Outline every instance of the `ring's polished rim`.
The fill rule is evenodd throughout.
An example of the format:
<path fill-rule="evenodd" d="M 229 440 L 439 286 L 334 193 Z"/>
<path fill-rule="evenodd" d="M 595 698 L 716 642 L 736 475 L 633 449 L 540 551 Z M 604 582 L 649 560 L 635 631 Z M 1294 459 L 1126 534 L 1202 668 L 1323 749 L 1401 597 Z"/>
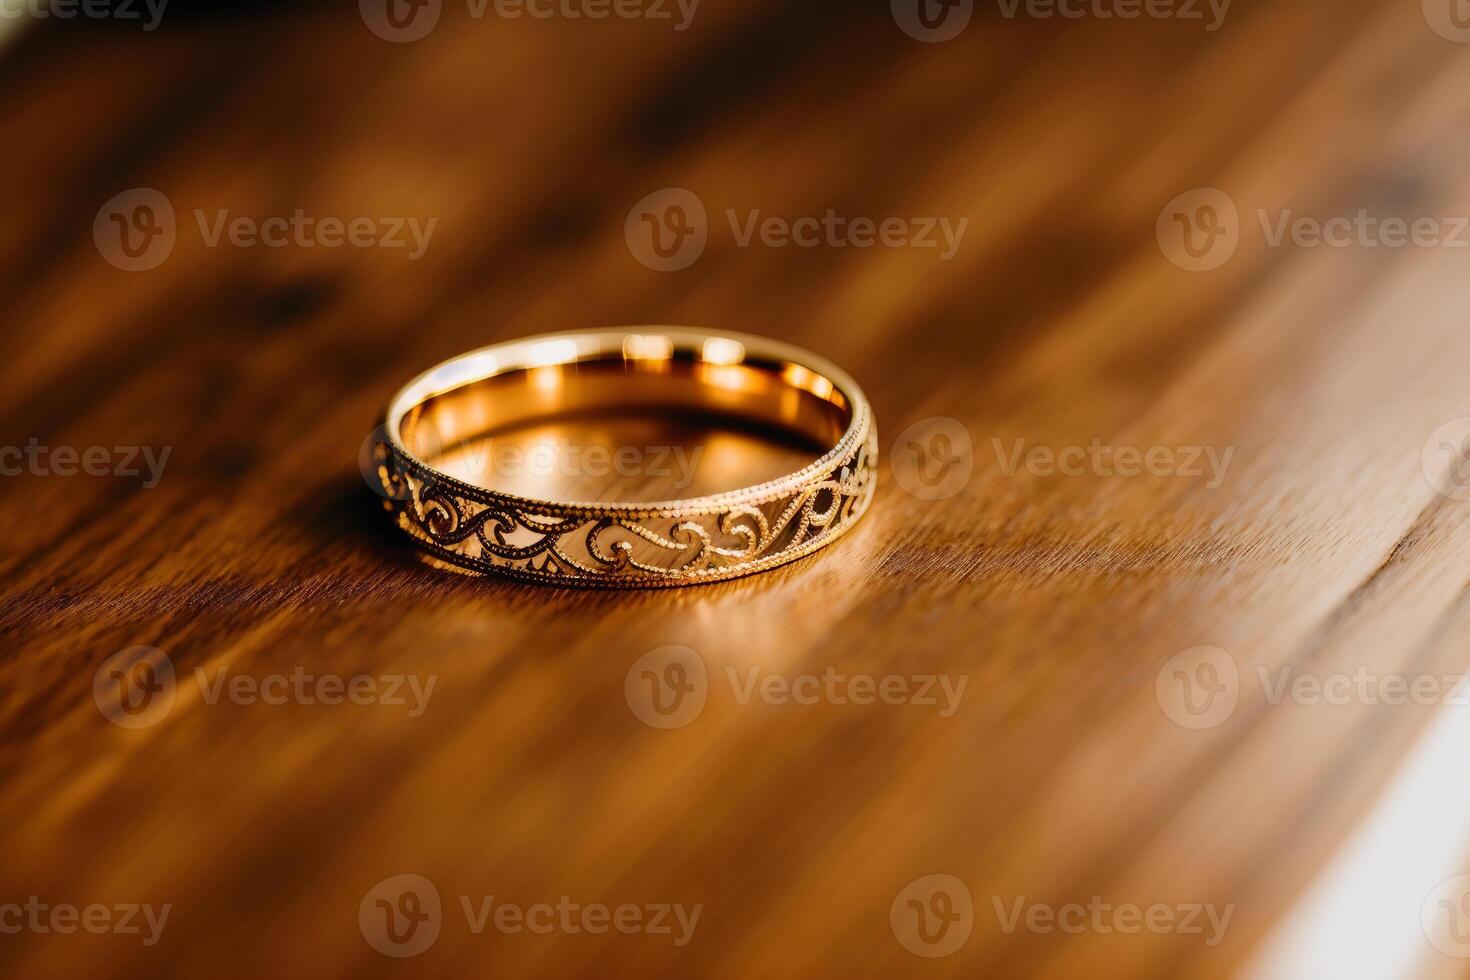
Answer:
<path fill-rule="evenodd" d="M 865 511 L 872 496 L 877 437 L 869 403 L 855 380 L 831 362 L 792 345 L 750 335 L 676 327 L 643 326 L 551 333 L 489 346 L 452 358 L 414 378 L 393 397 L 386 414 L 378 473 L 402 528 L 435 557 L 464 568 L 525 579 L 607 587 L 659 587 L 727 579 L 767 569 L 805 555 L 840 537 Z M 831 410 L 831 433 L 845 420 L 845 427 L 831 448 L 802 469 L 761 484 L 692 498 L 649 502 L 560 501 L 527 497 L 464 483 L 415 456 L 404 433 L 405 420 L 437 400 L 491 379 L 550 368 L 553 388 L 562 384 L 562 367 L 619 361 L 629 370 L 659 370 L 663 359 L 709 373 L 736 368 L 735 387 L 743 398 L 767 397 L 775 379 L 787 400 L 811 397 Z M 621 533 L 673 554 L 678 561 L 666 567 L 637 560 L 629 540 L 604 541 Z M 517 533 L 541 536 L 530 545 L 512 544 L 508 536 Z M 583 538 L 578 555 L 563 543 Z M 740 384 L 751 370 L 764 381 Z M 761 510 L 782 502 L 770 517 Z"/>
<path fill-rule="evenodd" d="M 417 376 L 394 395 L 387 412 L 385 430 L 396 451 L 413 460 L 426 475 L 456 483 L 460 482 L 416 458 L 402 440 L 402 420 L 418 405 L 478 381 L 521 371 L 608 358 L 626 351 L 630 339 L 667 338 L 677 352 L 706 351 L 712 342 L 738 344 L 745 354 L 741 363 L 786 363 L 800 366 L 830 381 L 852 406 L 850 422 L 839 441 L 821 457 L 799 471 L 756 486 L 691 498 L 651 502 L 557 501 L 496 492 L 496 496 L 527 506 L 554 504 L 560 509 L 588 512 L 623 511 L 669 515 L 719 510 L 735 495 L 746 500 L 753 492 L 765 499 L 777 498 L 843 456 L 860 438 L 870 411 L 864 392 L 850 376 L 828 360 L 792 345 L 747 334 L 649 326 L 548 333 L 488 346 L 449 359 Z M 733 362 L 723 358 L 715 364 L 727 365 Z"/>

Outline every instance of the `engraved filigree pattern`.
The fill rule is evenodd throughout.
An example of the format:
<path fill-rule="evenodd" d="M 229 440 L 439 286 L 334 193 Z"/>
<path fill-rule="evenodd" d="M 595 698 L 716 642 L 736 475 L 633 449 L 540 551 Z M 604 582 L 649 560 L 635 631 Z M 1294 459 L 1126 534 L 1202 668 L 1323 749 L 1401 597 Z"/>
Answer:
<path fill-rule="evenodd" d="M 806 470 L 761 486 L 686 502 L 673 501 L 643 505 L 566 505 L 517 497 L 466 484 L 433 470 L 385 441 L 377 447 L 377 475 L 395 519 L 423 550 L 443 561 L 471 571 L 564 585 L 619 588 L 669 587 L 728 579 L 768 569 L 808 554 L 840 537 L 867 509 L 874 491 L 878 440 L 869 415 L 850 428 L 836 448 Z"/>

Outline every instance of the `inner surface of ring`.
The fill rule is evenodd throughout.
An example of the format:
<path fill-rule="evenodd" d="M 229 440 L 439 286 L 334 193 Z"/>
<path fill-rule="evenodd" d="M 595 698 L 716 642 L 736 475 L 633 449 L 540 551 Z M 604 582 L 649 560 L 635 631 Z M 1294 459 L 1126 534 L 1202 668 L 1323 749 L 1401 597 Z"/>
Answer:
<path fill-rule="evenodd" d="M 431 392 L 404 414 L 398 435 L 407 450 L 423 462 L 463 482 L 493 490 L 544 500 L 641 502 L 691 498 L 750 487 L 797 472 L 836 446 L 851 421 L 852 408 L 846 396 L 830 379 L 802 365 L 778 360 L 712 363 L 697 350 L 669 350 L 654 358 L 624 351 L 582 353 L 562 363 L 520 366 L 479 378 L 473 364 L 446 364 L 443 380 L 430 375 Z M 457 375 L 471 375 L 461 384 L 452 384 Z"/>

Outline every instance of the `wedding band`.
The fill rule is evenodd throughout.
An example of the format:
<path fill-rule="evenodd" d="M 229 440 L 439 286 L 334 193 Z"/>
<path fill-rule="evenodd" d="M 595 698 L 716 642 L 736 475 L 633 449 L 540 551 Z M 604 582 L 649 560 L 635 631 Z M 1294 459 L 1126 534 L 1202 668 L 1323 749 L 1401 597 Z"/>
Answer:
<path fill-rule="evenodd" d="M 375 451 L 376 477 L 399 527 L 433 558 L 469 571 L 553 584 L 616 588 L 681 586 L 729 579 L 769 569 L 802 557 L 838 539 L 867 510 L 873 495 L 878 441 L 871 407 L 857 384 L 835 365 L 796 347 L 762 338 L 679 327 L 634 327 L 549 334 L 490 346 L 450 359 L 412 380 L 392 398 Z M 774 480 L 697 497 L 650 502 L 544 500 L 474 484 L 436 467 L 448 448 L 516 426 L 569 415 L 632 410 L 682 414 L 701 412 L 782 430 L 826 448 L 811 464 Z"/>

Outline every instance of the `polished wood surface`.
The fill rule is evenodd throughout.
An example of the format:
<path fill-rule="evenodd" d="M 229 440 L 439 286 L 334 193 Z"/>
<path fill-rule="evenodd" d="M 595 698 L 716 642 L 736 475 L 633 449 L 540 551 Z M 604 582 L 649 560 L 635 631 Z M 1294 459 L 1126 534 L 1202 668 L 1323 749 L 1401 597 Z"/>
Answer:
<path fill-rule="evenodd" d="M 0 45 L 3 335 L 0 402 L 4 446 L 172 448 L 160 479 L 27 473 L 0 479 L 0 902 L 170 904 L 157 944 L 127 934 L 0 933 L 0 961 L 13 977 L 721 976 L 1003 977 L 1454 976 L 1466 971 L 1419 932 L 1430 887 L 1470 869 L 1470 823 L 1437 821 L 1466 772 L 1451 706 L 1270 702 L 1253 678 L 1278 672 L 1439 676 L 1465 671 L 1470 638 L 1470 521 L 1425 475 L 1426 442 L 1447 421 L 1470 414 L 1467 252 L 1449 247 L 1273 247 L 1255 215 L 1448 217 L 1470 213 L 1470 48 L 1437 35 L 1415 1 L 1237 3 L 1218 32 L 1184 20 L 1007 19 L 985 4 L 955 41 L 923 45 L 899 31 L 885 4 L 704 2 L 687 30 L 647 20 L 471 19 L 453 3 L 427 39 L 395 45 L 372 35 L 351 3 L 177 12 L 154 31 L 51 21 Z M 358 470 L 357 453 L 396 386 L 437 361 L 482 344 L 548 330 L 625 323 L 685 323 L 766 334 L 818 351 L 860 379 L 874 403 L 885 454 L 875 506 L 846 540 L 795 565 L 743 581 L 663 593 L 595 594 L 484 581 L 428 569 L 395 536 Z M 438 218 L 427 249 L 208 246 L 194 213 Z M 740 246 L 724 214 L 969 218 L 960 249 Z M 459 900 L 703 906 L 688 944 L 666 935 L 472 932 Z M 202 676 L 406 675 L 435 687 L 421 714 L 390 704 L 208 702 Z M 1221 942 L 1184 932 L 1002 928 L 1014 903 L 1234 906 Z M 958 707 L 741 698 L 749 677 L 827 673 L 965 679 Z M 92 224 L 106 201 L 137 186 L 161 190 L 179 215 L 174 252 L 151 272 L 122 272 L 99 255 Z M 380 881 L 409 872 L 433 881 L 445 905 L 437 942 L 414 959 L 385 958 L 366 941 L 358 910 Z M 686 270 L 648 270 L 624 239 L 633 204 L 667 186 L 691 189 L 709 210 L 709 247 Z M 1239 251 L 1211 272 L 1181 270 L 1158 242 L 1169 201 L 1196 188 L 1220 188 L 1240 207 Z M 134 730 L 109 722 L 92 693 L 100 664 L 138 644 L 164 650 L 179 679 L 168 716 Z M 684 728 L 644 725 L 628 696 L 630 667 L 668 645 L 693 649 L 709 671 L 706 707 Z M 894 932 L 909 884 L 936 873 L 961 880 L 974 903 L 974 931 L 952 956 L 916 957 Z M 1213 728 L 1185 728 L 1166 711 L 1170 658 L 1197 647 L 1221 648 L 1245 677 L 1234 713 Z M 1093 445 L 1232 450 L 1223 477 L 1054 471 L 1024 454 Z M 973 437 L 973 474 L 954 497 L 926 501 L 888 464 L 940 443 L 896 437 L 929 418 L 953 419 Z M 1378 858 L 1417 874 L 1402 892 L 1353 869 Z"/>

